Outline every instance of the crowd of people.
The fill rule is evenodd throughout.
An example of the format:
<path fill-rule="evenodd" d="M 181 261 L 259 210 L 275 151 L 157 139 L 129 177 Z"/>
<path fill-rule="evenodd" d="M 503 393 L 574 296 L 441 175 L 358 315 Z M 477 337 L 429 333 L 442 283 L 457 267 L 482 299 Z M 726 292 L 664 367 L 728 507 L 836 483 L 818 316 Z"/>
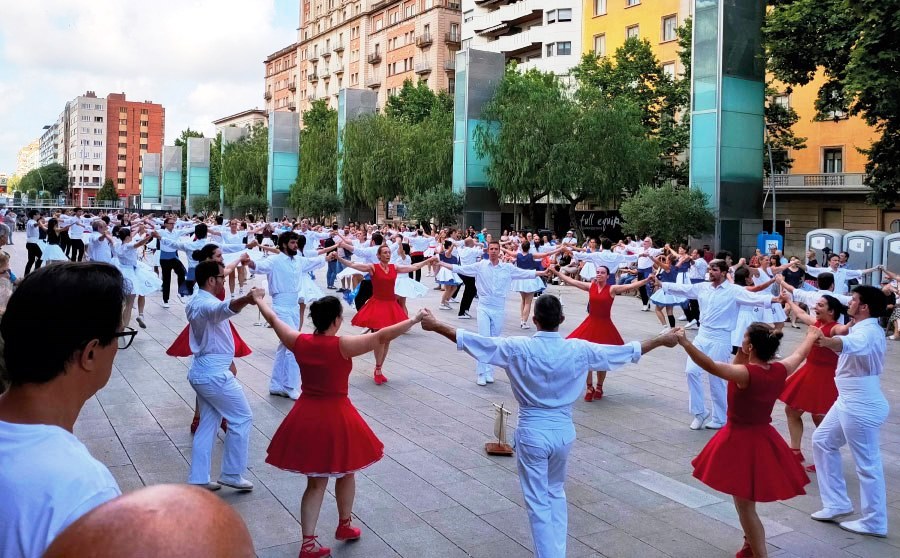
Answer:
<path fill-rule="evenodd" d="M 382 459 L 385 447 L 347 398 L 354 357 L 374 353 L 373 383 L 386 384 L 390 344 L 416 325 L 449 339 L 476 360 L 474 379 L 479 387 L 494 383 L 497 367 L 504 371 L 518 404 L 517 465 L 537 557 L 566 555 L 565 463 L 576 436 L 571 411 L 576 400 L 602 400 L 607 372 L 638 361 L 648 350 L 679 345 L 687 352 L 689 429 L 718 431 L 693 462 L 695 478 L 732 497 L 746 537 L 738 556 L 766 556 L 765 534 L 754 504 L 802 495 L 815 472 L 823 505 L 811 519 L 837 522 L 854 512 L 842 473 L 840 446 L 849 445 L 860 479 L 860 519 L 838 523 L 845 530 L 878 537 L 887 535 L 886 497 L 878 435 L 889 411 L 878 382 L 884 366 L 886 318 L 897 340 L 896 276 L 883 268 L 850 270 L 840 254 L 824 254 L 828 265 L 819 267 L 815 253 L 789 260 L 776 251 L 734 260 L 731 254 L 643 240 L 577 239 L 573 230 L 561 237 L 506 231 L 497 239 L 485 230 L 359 224 L 312 226 L 308 219 L 202 218 L 174 215 L 88 214 L 78 209 L 46 218 L 31 210 L 25 228 L 28 258 L 23 279 L 11 275 L 8 254 L 0 251 L 0 284 L 8 284 L 2 321 L 5 393 L 0 396 L 0 486 L 11 500 L 0 512 L 0 539 L 10 541 L 0 556 L 40 556 L 56 538 L 78 541 L 82 515 L 120 500 L 117 482 L 71 433 L 81 408 L 109 379 L 114 356 L 152 323 L 143 312 L 149 296 L 171 309 L 172 273 L 188 325 L 166 353 L 192 359 L 187 378 L 196 395 L 189 484 L 208 490 L 254 490 L 246 477 L 253 414 L 238 377 L 237 359 L 252 352 L 229 319 L 249 306 L 256 306 L 278 340 L 269 387 L 270 395 L 297 401 L 269 442 L 267 464 L 308 476 L 300 507 L 302 534 L 301 558 L 326 558 L 332 551 L 319 543 L 315 530 L 329 478 L 334 478 L 339 521 L 334 537 L 338 542 L 358 539 L 363 531 L 352 522 L 356 472 Z M 640 298 L 643 312 L 654 308 L 663 331 L 646 341 L 625 343 L 612 319 L 614 298 L 631 293 Z M 586 291 L 587 318 L 565 339 L 558 332 L 566 316 L 558 298 L 547 291 L 553 283 Z M 519 293 L 518 328 L 537 330 L 533 337 L 502 337 L 508 295 Z M 809 328 L 801 344 L 786 358 L 778 353 L 784 325 Z M 784 402 L 790 443 L 769 424 L 777 399 Z M 812 463 L 801 452 L 804 412 L 813 416 Z M 218 480 L 211 478 L 213 449 L 218 429 L 224 430 L 224 452 Z M 455 309 L 457 320 L 477 319 L 477 334 L 437 319 Z M 406 301 L 431 297 L 435 311 L 421 310 L 411 316 Z M 340 336 L 346 304 L 354 314 L 350 323 L 364 332 Z M 887 281 L 880 287 L 852 283 L 881 270 Z M 46 342 L 44 317 L 60 316 L 53 342 Z M 314 279 L 318 268 L 326 268 L 324 292 Z M 85 314 L 78 305 L 90 299 L 99 310 Z"/>

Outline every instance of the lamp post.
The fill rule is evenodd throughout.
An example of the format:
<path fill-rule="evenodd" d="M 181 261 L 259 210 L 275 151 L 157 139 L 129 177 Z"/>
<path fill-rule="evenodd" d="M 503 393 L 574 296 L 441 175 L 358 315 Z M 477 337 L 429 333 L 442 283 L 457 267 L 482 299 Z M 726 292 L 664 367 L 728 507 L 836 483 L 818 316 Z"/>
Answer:
<path fill-rule="evenodd" d="M 770 175 L 770 184 L 773 201 L 772 204 L 772 233 L 777 232 L 776 221 L 776 200 L 775 181 L 774 164 L 768 130 L 769 124 L 765 122 L 765 141 L 769 157 Z"/>

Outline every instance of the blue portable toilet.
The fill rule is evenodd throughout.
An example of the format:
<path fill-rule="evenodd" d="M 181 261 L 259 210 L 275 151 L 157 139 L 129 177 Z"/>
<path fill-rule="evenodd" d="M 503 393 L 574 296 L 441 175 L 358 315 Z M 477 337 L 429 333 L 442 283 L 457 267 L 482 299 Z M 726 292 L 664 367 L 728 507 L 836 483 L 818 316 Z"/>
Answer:
<path fill-rule="evenodd" d="M 892 233 L 883 238 L 883 252 L 882 263 L 887 270 L 895 274 L 900 274 L 900 233 Z"/>
<path fill-rule="evenodd" d="M 762 231 L 757 236 L 757 244 L 756 246 L 763 254 L 768 255 L 773 244 L 779 252 L 783 254 L 784 240 L 781 234 L 777 232 L 770 233 L 766 231 Z"/>
<path fill-rule="evenodd" d="M 845 235 L 843 241 L 844 249 L 849 255 L 847 263 L 847 267 L 851 269 L 866 269 L 880 265 L 883 260 L 883 242 L 888 233 L 872 230 L 853 231 Z M 880 285 L 881 270 L 860 278 L 860 283 L 868 285 Z"/>
<path fill-rule="evenodd" d="M 816 229 L 807 233 L 806 242 L 806 251 L 813 250 L 816 252 L 816 258 L 821 267 L 827 267 L 827 255 L 840 252 L 844 249 L 843 238 L 849 232 L 843 229 Z"/>

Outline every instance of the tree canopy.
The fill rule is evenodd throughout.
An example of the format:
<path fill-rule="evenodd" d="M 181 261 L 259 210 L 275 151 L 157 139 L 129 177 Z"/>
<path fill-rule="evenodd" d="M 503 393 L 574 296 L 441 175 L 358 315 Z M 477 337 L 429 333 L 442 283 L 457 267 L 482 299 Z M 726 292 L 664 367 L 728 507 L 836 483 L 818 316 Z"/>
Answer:
<path fill-rule="evenodd" d="M 23 191 L 32 191 L 39 192 L 43 190 L 49 192 L 53 197 L 57 196 L 68 189 L 68 173 L 65 167 L 57 163 L 53 163 L 31 170 L 23 176 L 16 186 L 16 189 Z"/>
<path fill-rule="evenodd" d="M 96 195 L 96 200 L 101 201 L 118 201 L 119 198 L 112 178 L 106 178 L 102 187 L 98 191 Z"/>
<path fill-rule="evenodd" d="M 297 180 L 291 187 L 289 201 L 290 206 L 300 214 L 319 219 L 336 214 L 342 209 L 343 205 L 336 192 L 337 160 L 337 112 L 329 107 L 325 100 L 317 100 L 312 103 L 311 109 L 304 114 L 304 128 L 300 135 L 300 161 Z"/>
<path fill-rule="evenodd" d="M 715 223 L 714 216 L 707 207 L 708 202 L 707 197 L 701 190 L 667 184 L 659 187 L 649 186 L 642 186 L 633 196 L 622 202 L 619 209 L 623 219 L 622 232 L 638 235 L 649 235 L 670 242 L 683 242 L 692 236 L 698 236 L 712 230 Z"/>
<path fill-rule="evenodd" d="M 224 188 L 224 199 L 226 204 L 233 207 L 238 196 L 245 195 L 265 198 L 267 190 L 268 152 L 268 131 L 264 125 L 258 124 L 251 130 L 249 135 L 225 146 L 221 159 L 221 183 Z"/>

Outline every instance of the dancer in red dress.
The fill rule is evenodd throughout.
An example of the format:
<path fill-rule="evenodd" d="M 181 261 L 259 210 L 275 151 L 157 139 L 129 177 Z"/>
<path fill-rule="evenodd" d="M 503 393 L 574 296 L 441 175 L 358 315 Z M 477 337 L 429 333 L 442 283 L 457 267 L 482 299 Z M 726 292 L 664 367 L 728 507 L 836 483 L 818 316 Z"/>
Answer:
<path fill-rule="evenodd" d="M 589 292 L 588 316 L 567 338 L 577 338 L 601 344 L 614 345 L 623 345 L 624 341 L 611 319 L 611 308 L 615 296 L 643 286 L 652 279 L 653 275 L 627 285 L 608 285 L 610 270 L 604 265 L 596 265 L 596 277 L 590 282 L 583 281 L 569 277 L 561 273 L 552 266 L 548 269 L 560 279 L 568 284 Z M 603 398 L 603 385 L 606 378 L 607 371 L 597 371 L 597 387 L 594 387 L 592 370 L 588 370 L 586 380 L 587 388 L 584 400 L 589 402 Z"/>
<path fill-rule="evenodd" d="M 189 357 L 193 356 L 190 346 L 190 326 L 188 323 L 166 351 L 167 356 L 180 357 Z M 208 244 L 200 249 L 193 252 L 192 257 L 199 262 L 212 261 L 224 263 L 221 249 L 216 244 Z M 235 359 L 250 355 L 252 351 L 239 335 L 234 325 L 229 321 L 229 325 L 234 338 L 235 348 Z M 228 276 L 240 263 L 249 261 L 249 256 L 245 255 L 225 267 L 225 275 Z M 195 433 L 199 425 L 199 405 L 195 405 L 195 413 L 190 428 L 191 435 Z M 226 293 L 223 285 L 222 290 L 215 295 L 224 302 Z M 235 377 L 237 373 L 236 365 L 233 361 L 229 367 Z M 224 418 L 220 427 L 227 432 L 226 422 Z"/>
<path fill-rule="evenodd" d="M 260 293 L 255 296 L 261 313 L 272 326 L 282 343 L 292 349 L 300 368 L 301 395 L 272 437 L 266 462 L 282 469 L 307 475 L 307 486 L 301 501 L 300 519 L 303 539 L 299 558 L 321 558 L 330 556 L 330 549 L 319 544 L 315 533 L 322 502 L 330 476 L 335 478 L 335 496 L 340 520 L 334 538 L 339 541 L 354 540 L 361 536 L 361 530 L 351 525 L 352 506 L 355 495 L 355 472 L 382 459 L 384 446 L 357 411 L 347 396 L 349 375 L 352 369 L 351 358 L 373 351 L 406 332 L 424 318 L 426 312 L 420 311 L 414 319 L 406 319 L 373 333 L 356 336 L 336 336 L 343 322 L 341 301 L 334 296 L 325 296 L 310 305 L 310 316 L 315 328 L 315 334 L 303 334 L 280 320 L 264 298 L 264 294 Z"/>
<path fill-rule="evenodd" d="M 398 302 L 395 292 L 395 281 L 398 273 L 407 273 L 416 271 L 438 259 L 437 255 L 413 265 L 398 265 L 390 264 L 391 250 L 388 245 L 381 245 L 377 253 L 379 262 L 374 264 L 365 264 L 354 262 L 338 257 L 342 265 L 370 274 L 373 294 L 359 310 L 350 323 L 355 326 L 366 328 L 374 332 L 406 320 L 408 316 Z M 374 384 L 381 385 L 389 380 L 382 372 L 382 366 L 386 358 L 391 343 L 387 342 L 374 350 L 376 363 L 374 374 Z"/>
<path fill-rule="evenodd" d="M 771 414 L 776 400 L 783 389 L 786 377 L 798 368 L 822 333 L 818 328 L 810 328 L 801 345 L 790 356 L 780 361 L 771 361 L 778 349 L 781 337 L 769 324 L 754 322 L 746 329 L 740 351 L 731 364 L 715 362 L 689 341 L 680 327 L 676 333 L 680 344 L 695 363 L 709 373 L 728 381 L 728 400 L 727 421 L 692 462 L 694 469 L 693 475 L 711 488 L 732 495 L 745 537 L 744 547 L 735 556 L 763 558 L 767 556 L 764 528 L 756 511 L 756 502 L 769 502 L 789 499 L 805 493 L 804 487 L 810 480 L 782 437 L 771 425 Z"/>
<path fill-rule="evenodd" d="M 785 403 L 785 410 L 790 437 L 790 446 L 801 464 L 805 461 L 801 448 L 803 429 L 802 413 L 807 412 L 811 414 L 815 427 L 819 425 L 838 397 L 835 375 L 838 361 L 838 354 L 824 347 L 814 346 L 802 367 L 788 378 L 779 399 Z M 845 335 L 847 326 L 840 326 L 836 320 L 848 310 L 836 298 L 824 294 L 814 306 L 815 319 L 788 298 L 789 303 L 797 320 L 821 330 L 825 337 L 831 337 L 837 334 Z M 810 472 L 815 472 L 815 464 L 809 464 L 805 469 Z"/>

